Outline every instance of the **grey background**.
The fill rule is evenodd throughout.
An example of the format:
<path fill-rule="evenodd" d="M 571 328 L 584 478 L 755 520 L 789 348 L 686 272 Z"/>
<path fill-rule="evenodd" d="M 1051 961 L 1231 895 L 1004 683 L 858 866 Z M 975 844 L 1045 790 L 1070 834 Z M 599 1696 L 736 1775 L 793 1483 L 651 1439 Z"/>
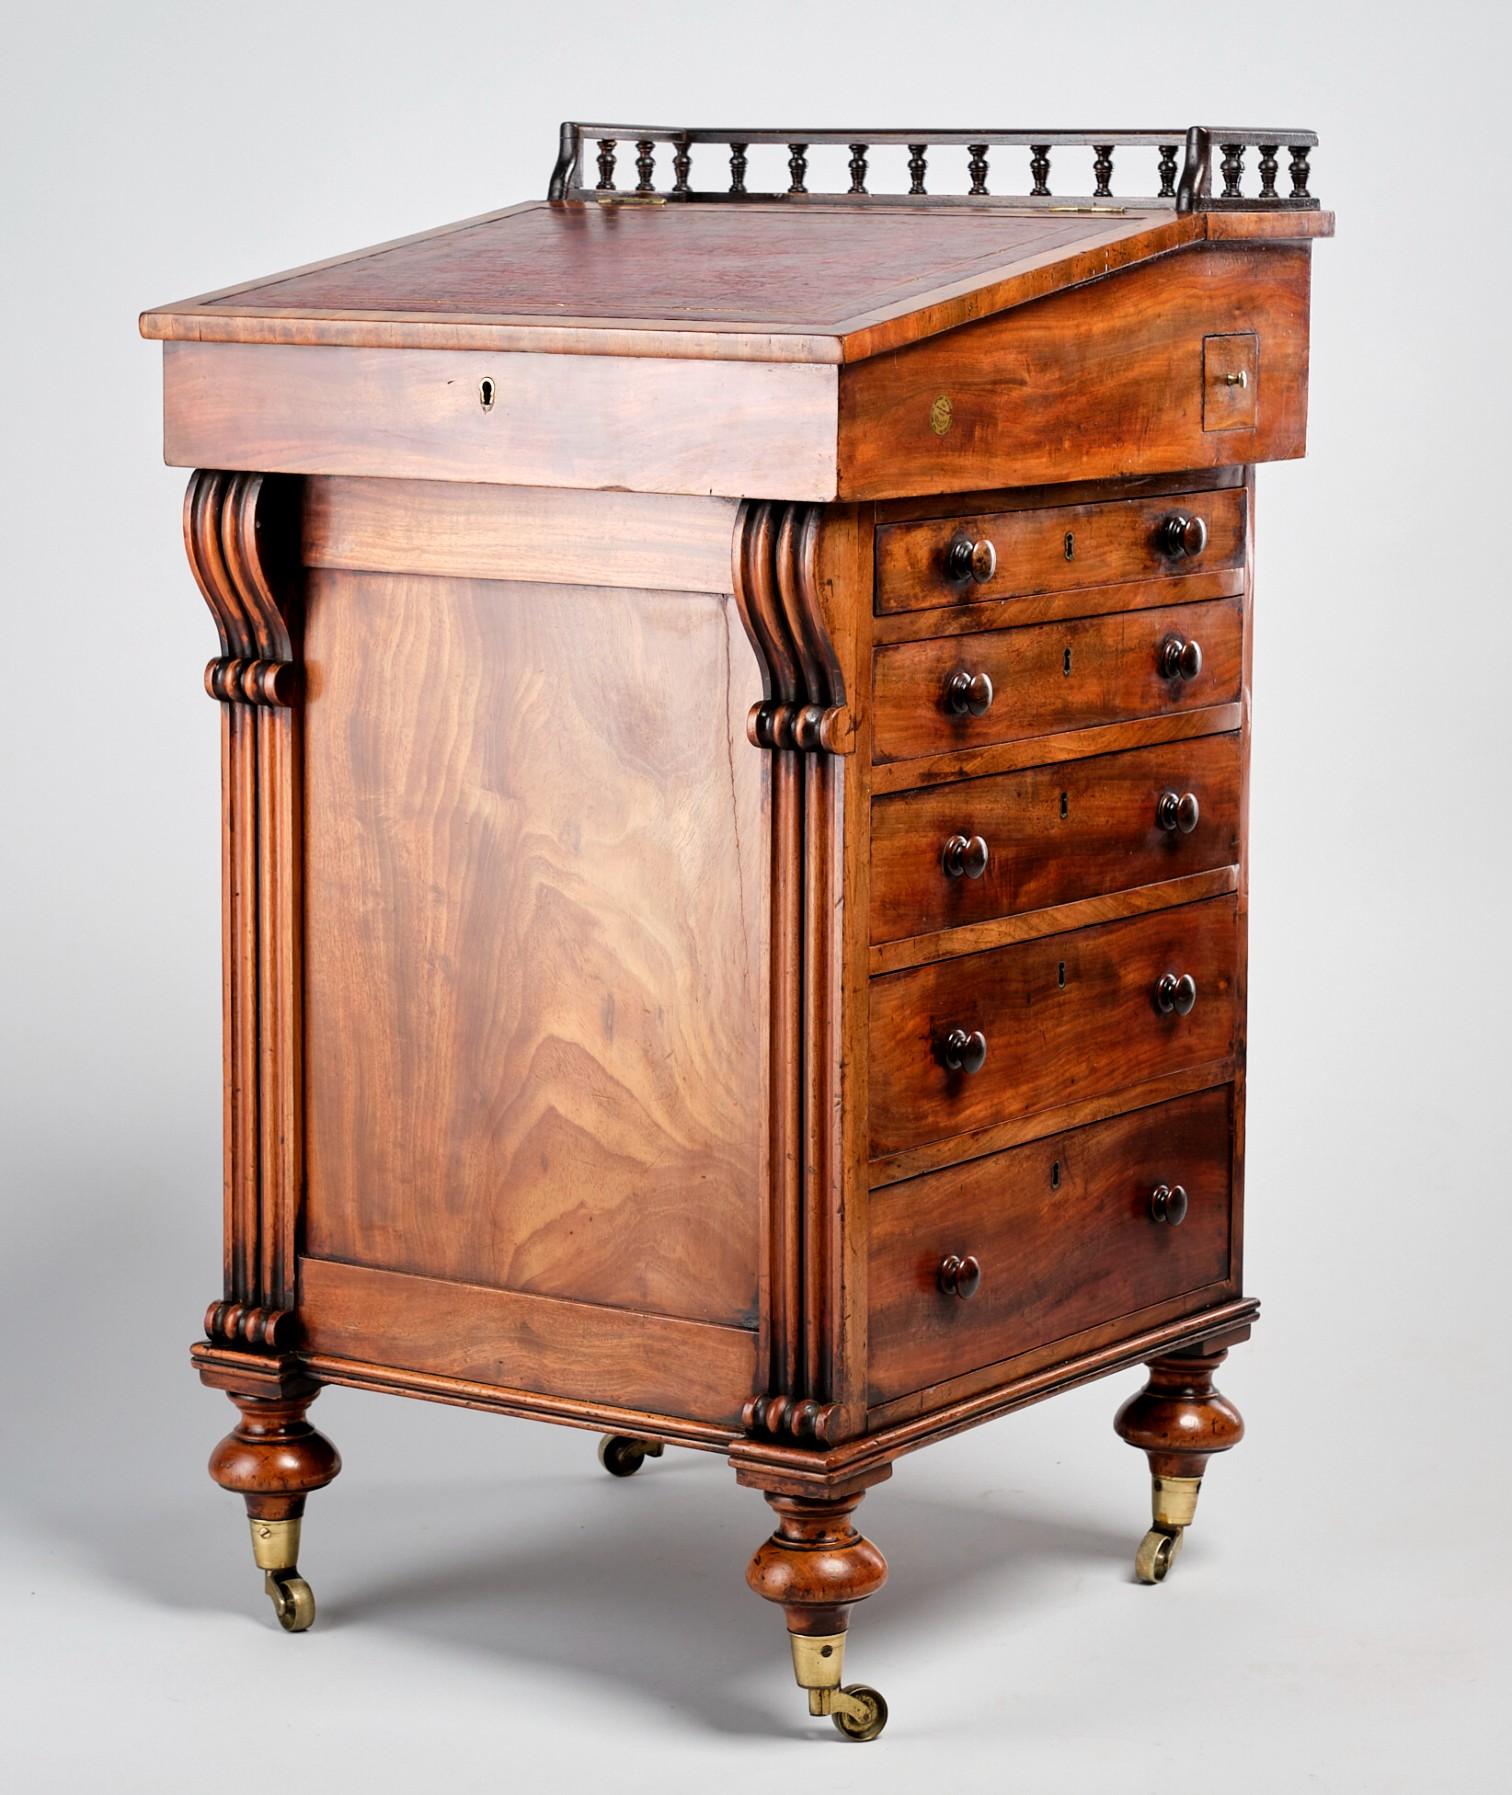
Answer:
<path fill-rule="evenodd" d="M 1508 1746 L 1506 883 L 1506 145 L 1497 90 L 1510 50 L 1505 9 L 1486 6 L 782 5 L 183 5 L 18 7 L 8 15 L 3 101 L 4 633 L 3 1365 L 3 1751 L 17 1791 L 498 1789 L 918 1788 L 936 1780 L 1055 1791 L 1502 1790 Z M 208 1483 L 202 1461 L 231 1416 L 184 1362 L 219 1266 L 216 714 L 199 687 L 213 635 L 177 540 L 183 475 L 159 465 L 158 354 L 133 332 L 140 308 L 543 193 L 561 115 L 723 122 L 1161 124 L 1219 116 L 1317 127 L 1316 188 L 1340 215 L 1340 238 L 1317 249 L 1310 460 L 1261 470 L 1252 976 L 1249 1282 L 1267 1311 L 1224 1381 L 1251 1423 L 1248 1442 L 1212 1469 L 1194 1539 L 1168 1587 L 1133 1587 L 1127 1560 L 1146 1518 L 1144 1469 L 1108 1424 L 1132 1377 L 1097 1386 L 908 1460 L 865 1507 L 893 1580 L 856 1620 L 850 1669 L 892 1698 L 888 1737 L 862 1752 L 802 1717 L 778 1618 L 742 1587 L 766 1511 L 717 1461 L 677 1453 L 625 1485 L 598 1472 L 589 1435 L 334 1391 L 315 1410 L 346 1456 L 346 1474 L 311 1506 L 304 1557 L 323 1611 L 311 1636 L 279 1635 L 256 1583 L 237 1506 Z"/>

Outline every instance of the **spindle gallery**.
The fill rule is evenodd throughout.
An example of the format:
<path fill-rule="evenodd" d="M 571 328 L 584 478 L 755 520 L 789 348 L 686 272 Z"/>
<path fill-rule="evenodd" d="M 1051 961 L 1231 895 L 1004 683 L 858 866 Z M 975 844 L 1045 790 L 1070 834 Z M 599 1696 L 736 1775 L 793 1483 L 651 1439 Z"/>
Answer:
<path fill-rule="evenodd" d="M 144 314 L 143 334 L 164 341 L 166 459 L 193 472 L 183 518 L 189 562 L 220 639 L 205 680 L 220 717 L 224 804 L 225 1270 L 192 1359 L 238 1414 L 210 1469 L 247 1506 L 255 1562 L 284 1629 L 309 1627 L 316 1600 L 299 1567 L 302 1513 L 341 1464 L 306 1412 L 329 1384 L 597 1431 L 603 1467 L 625 1477 L 673 1446 L 719 1455 L 772 1512 L 747 1580 L 783 1613 L 808 1710 L 858 1741 L 882 1732 L 886 1702 L 844 1670 L 851 1614 L 888 1576 L 857 1511 L 906 1454 L 1092 1379 L 1149 1368 L 1115 1425 L 1148 1459 L 1153 1514 L 1134 1561 L 1141 1581 L 1162 1581 L 1193 1522 L 1205 1470 L 1244 1430 L 1215 1377 L 1258 1313 L 1242 1279 L 1254 470 L 1305 450 L 1311 245 L 1334 227 L 1310 192 L 1312 134 L 1277 129 L 901 132 L 566 125 L 546 199 Z"/>

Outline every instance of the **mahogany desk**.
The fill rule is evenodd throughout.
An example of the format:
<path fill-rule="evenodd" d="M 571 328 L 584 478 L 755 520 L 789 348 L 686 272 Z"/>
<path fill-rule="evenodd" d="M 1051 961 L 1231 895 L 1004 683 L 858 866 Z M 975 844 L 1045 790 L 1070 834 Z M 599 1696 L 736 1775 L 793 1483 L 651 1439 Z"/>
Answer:
<path fill-rule="evenodd" d="M 246 1498 L 256 1560 L 283 1626 L 308 1627 L 315 1603 L 295 1564 L 302 1508 L 340 1464 L 305 1412 L 323 1384 L 343 1384 L 601 1430 L 607 1469 L 624 1476 L 668 1443 L 720 1453 L 777 1514 L 748 1581 L 784 1610 L 809 1710 L 864 1740 L 887 1718 L 876 1691 L 842 1684 L 847 1617 L 887 1571 L 853 1514 L 901 1454 L 1089 1379 L 1148 1363 L 1149 1380 L 1116 1419 L 1153 1471 L 1153 1517 L 1136 1568 L 1158 1582 L 1176 1557 L 1207 1461 L 1243 1432 L 1213 1373 L 1257 1313 L 1241 1285 L 1253 466 L 1304 451 L 1311 240 L 1333 229 L 1308 190 L 1311 133 L 1225 129 L 1137 133 L 796 133 L 567 125 L 548 199 L 144 315 L 143 334 L 164 340 L 166 459 L 189 468 L 187 555 L 221 636 L 205 682 L 220 706 L 224 767 L 225 1267 L 194 1363 L 242 1417 L 210 1462 L 216 1481 Z"/>

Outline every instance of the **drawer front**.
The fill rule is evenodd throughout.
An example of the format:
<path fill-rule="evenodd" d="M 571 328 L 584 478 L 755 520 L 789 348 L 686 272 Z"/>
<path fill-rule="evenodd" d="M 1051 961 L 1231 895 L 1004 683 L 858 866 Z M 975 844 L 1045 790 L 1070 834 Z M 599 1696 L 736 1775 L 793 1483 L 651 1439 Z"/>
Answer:
<path fill-rule="evenodd" d="M 884 943 L 1235 864 L 1239 849 L 1240 759 L 1238 734 L 1227 734 L 966 781 L 877 799 L 872 807 L 871 941 Z"/>
<path fill-rule="evenodd" d="M 1234 598 L 884 646 L 874 656 L 874 759 L 883 762 L 999 744 L 1050 733 L 1232 702 L 1239 696 L 1242 676 L 1242 601 Z M 1198 647 L 1183 659 L 1168 643 L 1186 648 Z"/>
<path fill-rule="evenodd" d="M 1143 1080 L 1224 1059 L 1232 1049 L 1235 1016 L 1236 904 L 1230 896 L 876 977 L 870 987 L 870 1147 L 875 1157 L 1128 1087 Z M 1186 1014 L 1158 1007 L 1157 988 L 1166 975 L 1194 980 L 1197 998 Z M 976 1071 L 964 1069 L 975 1057 L 977 1035 L 985 1039 L 985 1057 Z"/>
<path fill-rule="evenodd" d="M 1244 495 L 1239 488 L 1228 489 L 882 526 L 876 538 L 876 609 L 880 613 L 925 609 L 1240 566 L 1244 551 Z"/>
<path fill-rule="evenodd" d="M 870 1227 L 870 1401 L 883 1402 L 1230 1278 L 1231 1098 L 1227 1087 L 1125 1115 L 886 1188 L 873 1194 Z M 951 1257 L 976 1259 L 981 1278 L 968 1299 L 941 1288 L 941 1266 Z M 1157 1220 L 1152 1193 L 1179 1185 L 1188 1199 L 1181 1223 Z"/>

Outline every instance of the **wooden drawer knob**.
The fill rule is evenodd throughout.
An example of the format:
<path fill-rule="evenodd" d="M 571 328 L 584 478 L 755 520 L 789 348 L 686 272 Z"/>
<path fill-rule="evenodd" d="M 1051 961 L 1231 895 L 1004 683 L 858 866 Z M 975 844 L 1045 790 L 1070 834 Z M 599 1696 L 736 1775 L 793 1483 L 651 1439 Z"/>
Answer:
<path fill-rule="evenodd" d="M 1155 988 L 1155 1006 L 1162 1015 L 1176 1014 L 1183 1017 L 1191 1013 L 1197 1000 L 1197 986 L 1190 974 L 1177 975 L 1168 971 L 1159 980 Z"/>
<path fill-rule="evenodd" d="M 1150 1213 L 1152 1221 L 1176 1227 L 1185 1220 L 1189 1206 L 1188 1192 L 1180 1185 L 1159 1184 L 1155 1187 L 1150 1196 Z"/>
<path fill-rule="evenodd" d="M 973 1075 L 981 1070 L 987 1057 L 987 1039 L 980 1030 L 968 1032 L 956 1027 L 945 1038 L 942 1050 L 943 1062 L 947 1070 Z"/>
<path fill-rule="evenodd" d="M 971 879 L 979 879 L 984 874 L 989 862 L 989 848 L 984 838 L 979 835 L 968 837 L 956 833 L 947 840 L 942 851 L 941 860 L 942 869 L 946 877 L 954 879 L 964 876 Z"/>
<path fill-rule="evenodd" d="M 1159 545 L 1167 556 L 1174 559 L 1197 558 L 1202 554 L 1207 544 L 1208 534 L 1205 521 L 1198 515 L 1176 512 L 1165 518 L 1159 527 L 1158 534 Z"/>
<path fill-rule="evenodd" d="M 1168 679 L 1193 680 L 1200 674 L 1203 662 L 1202 650 L 1198 642 L 1171 635 L 1162 642 L 1158 657 L 1161 674 Z"/>
<path fill-rule="evenodd" d="M 937 1270 L 937 1285 L 941 1292 L 967 1301 L 976 1294 L 981 1282 L 981 1267 L 975 1256 L 950 1254 L 943 1258 Z"/>
<path fill-rule="evenodd" d="M 1173 790 L 1167 790 L 1161 793 L 1157 801 L 1156 818 L 1159 827 L 1166 831 L 1190 834 L 1195 830 L 1200 818 L 1200 804 L 1194 792 L 1178 794 Z"/>
<path fill-rule="evenodd" d="M 991 540 L 984 537 L 979 539 L 959 538 L 950 544 L 945 557 L 946 577 L 953 581 L 964 581 L 968 579 L 979 584 L 989 581 L 996 571 L 997 559 L 995 547 Z"/>
<path fill-rule="evenodd" d="M 993 703 L 994 691 L 990 676 L 985 672 L 971 673 L 965 670 L 959 670 L 950 675 L 945 685 L 943 697 L 945 709 L 955 716 L 969 715 L 979 717 L 985 714 Z"/>

